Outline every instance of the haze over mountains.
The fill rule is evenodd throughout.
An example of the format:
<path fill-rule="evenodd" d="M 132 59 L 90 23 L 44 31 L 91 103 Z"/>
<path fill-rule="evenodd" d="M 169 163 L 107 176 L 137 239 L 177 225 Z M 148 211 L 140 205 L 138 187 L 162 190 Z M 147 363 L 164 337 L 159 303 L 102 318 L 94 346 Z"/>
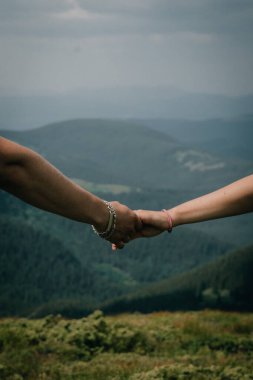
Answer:
<path fill-rule="evenodd" d="M 80 118 L 144 118 L 195 119 L 229 118 L 241 115 L 246 115 L 252 113 L 253 105 L 253 94 L 241 96 L 232 96 L 198 93 L 190 93 L 171 86 L 139 87 L 127 87 L 117 86 L 119 87 L 87 88 L 65 93 L 57 93 L 49 95 L 37 94 L 5 94 L 2 90 L 0 98 L 1 129 L 22 129 L 33 128 L 57 121 Z"/>
<path fill-rule="evenodd" d="M 136 122 L 150 127 L 153 129 L 163 132 L 175 138 L 184 144 L 193 145 L 203 151 L 207 151 L 220 157 L 243 159 L 253 161 L 253 152 L 252 145 L 249 143 L 253 141 L 253 114 L 252 114 L 238 116 L 225 119 L 223 118 L 216 118 L 200 120 L 174 119 L 150 119 L 136 120 Z"/>

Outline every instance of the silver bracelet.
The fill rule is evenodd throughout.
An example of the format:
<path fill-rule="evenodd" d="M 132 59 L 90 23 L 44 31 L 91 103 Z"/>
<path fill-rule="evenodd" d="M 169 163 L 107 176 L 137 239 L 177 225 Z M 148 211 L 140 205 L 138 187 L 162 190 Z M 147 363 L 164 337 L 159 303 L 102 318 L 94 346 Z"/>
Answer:
<path fill-rule="evenodd" d="M 98 232 L 94 226 L 93 224 L 92 227 L 92 228 L 95 233 L 100 237 L 104 239 L 109 239 L 113 234 L 115 230 L 116 226 L 116 218 L 117 220 L 116 212 L 114 208 L 110 202 L 104 200 L 105 205 L 106 204 L 109 211 L 109 219 L 108 224 L 106 230 L 102 232 Z"/>

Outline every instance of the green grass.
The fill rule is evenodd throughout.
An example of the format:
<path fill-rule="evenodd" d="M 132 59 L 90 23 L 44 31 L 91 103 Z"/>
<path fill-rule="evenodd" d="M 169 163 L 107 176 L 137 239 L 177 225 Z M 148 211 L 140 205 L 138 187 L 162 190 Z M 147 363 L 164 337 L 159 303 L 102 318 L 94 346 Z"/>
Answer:
<path fill-rule="evenodd" d="M 35 320 L 6 318 L 0 321 L 0 380 L 62 380 L 175 380 L 179 379 L 200 380 L 217 379 L 228 380 L 253 380 L 253 314 L 245 314 L 210 311 L 178 313 L 159 312 L 147 315 L 137 314 L 127 314 L 105 318 L 102 313 L 98 311 L 88 317 L 77 320 L 70 320 L 64 319 L 60 316 L 49 316 L 43 319 Z"/>

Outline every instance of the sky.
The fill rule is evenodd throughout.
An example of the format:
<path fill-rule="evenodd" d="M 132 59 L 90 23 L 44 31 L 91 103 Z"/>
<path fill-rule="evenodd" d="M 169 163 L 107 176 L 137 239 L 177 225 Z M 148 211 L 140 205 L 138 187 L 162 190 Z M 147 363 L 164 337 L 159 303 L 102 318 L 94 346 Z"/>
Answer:
<path fill-rule="evenodd" d="M 195 93 L 238 95 L 253 93 L 253 46 L 252 42 L 253 30 L 253 0 L 7 0 L 0 0 L 0 95 L 11 94 L 62 94 L 86 88 L 137 86 L 150 87 L 163 86 Z"/>

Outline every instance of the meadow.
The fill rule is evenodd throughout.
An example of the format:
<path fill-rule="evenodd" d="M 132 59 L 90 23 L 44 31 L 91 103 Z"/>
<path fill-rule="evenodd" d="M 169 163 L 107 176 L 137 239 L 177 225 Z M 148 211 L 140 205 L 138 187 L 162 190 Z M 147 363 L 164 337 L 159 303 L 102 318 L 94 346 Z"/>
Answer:
<path fill-rule="evenodd" d="M 85 318 L 79 319 L 66 319 L 58 315 L 54 316 L 50 315 L 42 319 L 6 318 L 0 320 L 0 380 L 7 380 L 121 380 L 177 380 L 181 379 L 198 380 L 248 380 L 253 379 L 253 314 L 247 313 L 236 313 L 204 310 L 197 312 L 163 312 L 148 314 L 125 314 L 114 316 L 104 316 L 101 311 L 97 311 Z"/>

